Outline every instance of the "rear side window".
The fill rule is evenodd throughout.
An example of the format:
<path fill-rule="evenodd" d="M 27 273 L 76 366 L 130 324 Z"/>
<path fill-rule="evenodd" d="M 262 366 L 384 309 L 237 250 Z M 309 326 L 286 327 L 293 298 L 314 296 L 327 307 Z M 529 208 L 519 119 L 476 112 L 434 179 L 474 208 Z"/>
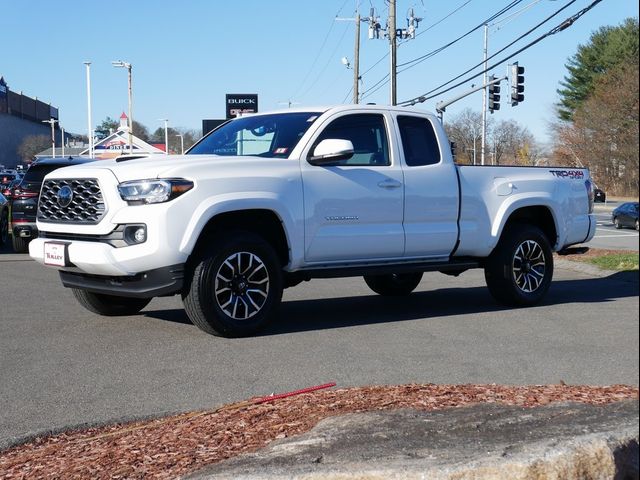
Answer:
<path fill-rule="evenodd" d="M 441 161 L 440 151 L 435 132 L 431 123 L 428 119 L 418 117 L 401 115 L 397 117 L 398 121 L 406 164 L 409 166 L 420 166 L 436 164 Z"/>
<path fill-rule="evenodd" d="M 353 114 L 340 117 L 329 124 L 316 140 L 311 150 L 311 154 L 323 139 L 337 139 L 350 140 L 354 148 L 354 155 L 349 159 L 336 162 L 336 165 L 347 166 L 386 166 L 390 164 L 387 136 L 384 117 L 380 114 Z"/>

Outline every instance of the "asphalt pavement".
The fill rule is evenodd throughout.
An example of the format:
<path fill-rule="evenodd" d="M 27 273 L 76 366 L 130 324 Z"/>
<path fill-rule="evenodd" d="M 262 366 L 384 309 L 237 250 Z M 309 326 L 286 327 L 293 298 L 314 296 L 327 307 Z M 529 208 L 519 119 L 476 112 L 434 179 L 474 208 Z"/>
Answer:
<path fill-rule="evenodd" d="M 56 430 L 75 425 L 102 423 L 120 419 L 207 408 L 256 396 L 288 391 L 334 381 L 340 387 L 380 384 L 429 383 L 451 383 L 548 384 L 563 381 L 569 384 L 609 385 L 618 383 L 638 385 L 638 274 L 616 274 L 603 277 L 558 266 L 550 292 L 540 306 L 523 310 L 498 306 L 488 294 L 481 270 L 469 271 L 456 278 L 436 273 L 426 274 L 416 292 L 407 298 L 384 298 L 371 293 L 361 278 L 315 280 L 285 291 L 280 320 L 259 336 L 243 339 L 224 339 L 206 335 L 188 321 L 178 297 L 154 299 L 141 314 L 128 317 L 101 317 L 85 311 L 61 285 L 56 271 L 39 266 L 24 255 L 0 254 L 0 447 L 37 432 Z"/>

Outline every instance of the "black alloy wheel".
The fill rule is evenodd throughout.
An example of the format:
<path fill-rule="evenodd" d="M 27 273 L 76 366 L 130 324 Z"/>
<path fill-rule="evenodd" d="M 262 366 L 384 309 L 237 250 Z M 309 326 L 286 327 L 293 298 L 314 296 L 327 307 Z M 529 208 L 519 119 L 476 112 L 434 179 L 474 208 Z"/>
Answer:
<path fill-rule="evenodd" d="M 514 306 L 529 306 L 538 303 L 544 296 L 548 290 L 551 283 L 554 268 L 552 251 L 547 238 L 541 230 L 534 226 L 522 224 L 514 224 L 507 229 L 496 247 L 487 260 L 485 267 L 485 278 L 491 295 L 501 303 Z"/>
<path fill-rule="evenodd" d="M 196 326 L 209 334 L 226 337 L 240 337 L 250 335 L 262 329 L 276 317 L 283 291 L 282 266 L 273 247 L 260 236 L 249 232 L 230 232 L 212 243 L 196 260 L 191 268 L 187 286 L 182 296 L 184 306 L 188 316 Z"/>

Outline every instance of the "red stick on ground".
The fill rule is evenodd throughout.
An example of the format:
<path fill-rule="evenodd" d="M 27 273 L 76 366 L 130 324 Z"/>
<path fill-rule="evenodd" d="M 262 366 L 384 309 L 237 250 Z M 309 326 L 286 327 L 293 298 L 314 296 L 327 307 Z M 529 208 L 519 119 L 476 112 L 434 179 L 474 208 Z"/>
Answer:
<path fill-rule="evenodd" d="M 265 403 L 271 401 L 289 397 L 297 395 L 311 392 L 336 386 L 335 382 L 310 387 L 290 392 L 273 395 L 262 397 L 254 401 L 253 403 L 258 404 Z"/>

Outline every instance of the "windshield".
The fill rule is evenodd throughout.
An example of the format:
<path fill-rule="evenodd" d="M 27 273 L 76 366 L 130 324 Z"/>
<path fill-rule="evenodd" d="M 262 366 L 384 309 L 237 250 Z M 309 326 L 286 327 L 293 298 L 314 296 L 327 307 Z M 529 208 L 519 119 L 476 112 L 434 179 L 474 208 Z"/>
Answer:
<path fill-rule="evenodd" d="M 271 158 L 287 158 L 311 124 L 322 114 L 315 112 L 296 112 L 294 113 L 285 113 L 242 117 L 224 124 L 217 129 L 213 131 L 190 149 L 186 154 L 211 154 L 223 156 L 257 156 Z"/>

